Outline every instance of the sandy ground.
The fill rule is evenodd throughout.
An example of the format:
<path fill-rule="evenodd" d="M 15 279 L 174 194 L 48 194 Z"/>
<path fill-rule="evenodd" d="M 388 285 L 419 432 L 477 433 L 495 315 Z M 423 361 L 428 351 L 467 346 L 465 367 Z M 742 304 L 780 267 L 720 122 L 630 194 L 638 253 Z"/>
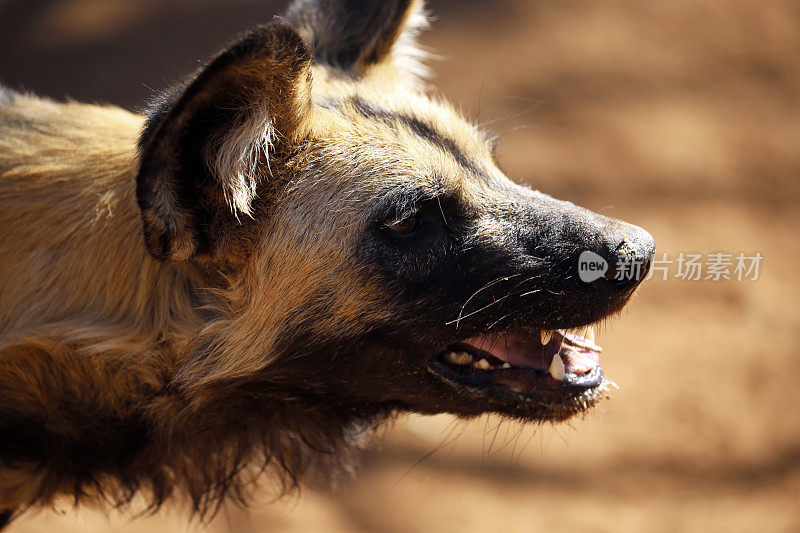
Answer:
<path fill-rule="evenodd" d="M 333 491 L 308 490 L 296 497 L 244 511 L 228 507 L 206 527 L 209 532 L 306 531 L 800 531 L 800 316 L 796 303 L 800 295 L 800 207 L 800 7 L 795 0 L 755 2 L 744 0 L 663 2 L 659 0 L 488 2 L 432 1 L 438 21 L 423 41 L 445 59 L 434 62 L 437 86 L 470 115 L 504 135 L 499 154 L 508 174 L 549 193 L 646 227 L 655 237 L 659 252 L 674 260 L 682 253 L 763 254 L 758 281 L 689 281 L 675 278 L 677 264 L 669 265 L 669 279 L 650 279 L 628 310 L 600 331 L 606 372 L 621 388 L 586 417 L 561 426 L 525 427 L 487 417 L 463 424 L 447 416 L 403 418 L 366 456 L 358 476 Z M 275 13 L 282 2 L 256 1 L 0 0 L 0 80 L 48 95 L 114 102 L 132 108 L 242 29 Z M 10 532 L 183 532 L 203 529 L 172 508 L 135 522 L 123 515 L 71 510 L 66 504 L 62 513 L 45 512 L 16 522 Z"/>

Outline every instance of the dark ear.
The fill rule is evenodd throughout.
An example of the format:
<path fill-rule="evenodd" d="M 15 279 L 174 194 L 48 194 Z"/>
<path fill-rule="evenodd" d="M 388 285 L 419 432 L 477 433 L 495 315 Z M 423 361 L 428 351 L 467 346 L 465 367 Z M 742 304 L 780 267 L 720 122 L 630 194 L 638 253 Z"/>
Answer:
<path fill-rule="evenodd" d="M 276 155 L 305 136 L 310 104 L 311 78 L 311 55 L 301 38 L 291 26 L 280 22 L 273 22 L 255 30 L 213 60 L 177 97 L 161 103 L 150 116 L 140 142 L 140 166 L 137 178 L 137 198 L 142 216 L 146 246 L 152 255 L 164 261 L 180 261 L 196 256 L 217 254 L 241 215 L 249 215 L 262 177 L 266 176 Z"/>
<path fill-rule="evenodd" d="M 336 67 L 354 76 L 364 76 L 371 66 L 382 64 L 392 64 L 400 70 L 416 78 L 424 77 L 427 72 L 421 61 L 427 55 L 416 45 L 416 35 L 428 26 L 428 19 L 424 11 L 423 0 L 295 0 L 286 13 L 286 19 L 295 26 L 306 41 L 312 48 L 315 61 Z"/>

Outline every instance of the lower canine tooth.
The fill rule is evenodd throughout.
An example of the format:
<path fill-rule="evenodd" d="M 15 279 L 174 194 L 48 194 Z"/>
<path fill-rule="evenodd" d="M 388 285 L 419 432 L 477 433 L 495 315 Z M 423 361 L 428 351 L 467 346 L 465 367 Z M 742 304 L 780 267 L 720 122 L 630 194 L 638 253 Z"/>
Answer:
<path fill-rule="evenodd" d="M 553 358 L 549 370 L 550 375 L 555 379 L 559 381 L 563 380 L 565 373 L 565 367 L 563 362 L 558 353 L 553 356 Z"/>
<path fill-rule="evenodd" d="M 586 338 L 593 344 L 595 340 L 595 334 L 593 326 L 589 326 L 586 332 Z"/>
<path fill-rule="evenodd" d="M 445 353 L 445 359 L 449 362 L 453 364 L 460 365 L 466 365 L 472 363 L 473 359 L 472 355 L 466 352 L 462 351 L 458 352 L 449 351 Z"/>
<path fill-rule="evenodd" d="M 541 330 L 541 341 L 542 345 L 545 345 L 549 343 L 552 337 L 552 331 L 548 330 Z"/>
<path fill-rule="evenodd" d="M 481 360 L 474 364 L 473 366 L 476 368 L 484 370 L 491 370 L 492 368 L 491 364 L 485 359 L 481 359 Z"/>

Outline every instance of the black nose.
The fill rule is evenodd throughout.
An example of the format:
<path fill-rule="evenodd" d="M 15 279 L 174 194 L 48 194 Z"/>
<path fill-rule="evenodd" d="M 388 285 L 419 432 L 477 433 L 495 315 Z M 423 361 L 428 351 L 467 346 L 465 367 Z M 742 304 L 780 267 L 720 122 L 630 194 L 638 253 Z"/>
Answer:
<path fill-rule="evenodd" d="M 602 282 L 609 283 L 619 290 L 632 290 L 646 277 L 650 269 L 655 247 L 654 239 L 647 231 L 637 226 L 625 223 L 621 223 L 604 241 L 604 250 L 600 253 L 609 261 L 609 267 Z"/>

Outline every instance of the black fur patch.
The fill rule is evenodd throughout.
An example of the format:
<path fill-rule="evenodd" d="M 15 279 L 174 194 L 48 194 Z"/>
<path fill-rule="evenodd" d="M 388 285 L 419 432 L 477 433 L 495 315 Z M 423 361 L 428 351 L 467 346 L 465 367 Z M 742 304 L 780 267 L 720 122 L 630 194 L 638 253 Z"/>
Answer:
<path fill-rule="evenodd" d="M 12 437 L 3 439 L 0 449 L 0 456 L 9 463 L 20 462 L 34 462 L 44 457 L 55 464 L 69 465 L 76 477 L 91 471 L 107 469 L 125 462 L 136 455 L 145 441 L 146 428 L 141 421 L 110 420 L 99 417 L 82 416 L 82 413 L 71 413 L 70 420 L 85 431 L 79 435 L 89 437 L 81 439 L 48 431 L 43 423 L 33 420 L 13 420 L 8 416 L 4 416 L 1 433 Z M 115 442 L 115 447 L 108 446 L 109 442 Z"/>
<path fill-rule="evenodd" d="M 399 124 L 406 126 L 417 135 L 435 146 L 449 153 L 460 165 L 474 174 L 485 178 L 488 177 L 485 171 L 476 163 L 460 150 L 454 140 L 437 131 L 431 126 L 415 117 L 394 113 L 386 109 L 374 105 L 358 97 L 353 97 L 351 102 L 355 108 L 363 117 L 374 120 L 379 120 L 393 127 Z"/>

